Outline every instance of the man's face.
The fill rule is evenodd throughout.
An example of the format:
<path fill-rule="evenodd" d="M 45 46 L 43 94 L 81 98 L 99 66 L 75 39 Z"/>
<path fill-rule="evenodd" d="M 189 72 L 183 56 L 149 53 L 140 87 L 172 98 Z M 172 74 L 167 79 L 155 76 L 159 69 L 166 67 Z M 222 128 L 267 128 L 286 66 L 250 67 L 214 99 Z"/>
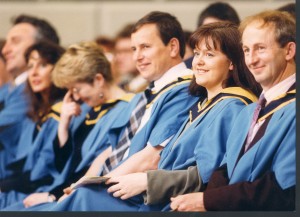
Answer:
<path fill-rule="evenodd" d="M 144 78 L 150 82 L 159 79 L 166 71 L 172 67 L 171 64 L 171 49 L 170 45 L 164 45 L 160 37 L 157 29 L 155 24 L 146 24 L 139 29 L 131 35 L 131 41 L 133 52 L 133 58 L 136 64 L 138 70 L 142 76 Z"/>
<path fill-rule="evenodd" d="M 267 90 L 278 83 L 285 71 L 287 64 L 285 53 L 286 53 L 285 48 L 280 48 L 279 44 L 275 40 L 275 27 L 271 25 L 262 27 L 260 22 L 255 21 L 255 22 L 249 24 L 245 29 L 242 36 L 243 49 L 245 56 L 245 61 L 247 66 L 255 78 L 256 81 L 261 84 L 264 90 Z"/>
<path fill-rule="evenodd" d="M 22 72 L 26 70 L 26 63 L 24 55 L 25 52 L 28 47 L 35 43 L 35 38 L 36 32 L 35 28 L 31 25 L 27 23 L 21 23 L 12 27 L 8 33 L 6 39 L 6 43 L 3 48 L 2 52 L 6 60 L 6 68 L 8 72 L 9 72 L 15 77 L 22 73 Z"/>

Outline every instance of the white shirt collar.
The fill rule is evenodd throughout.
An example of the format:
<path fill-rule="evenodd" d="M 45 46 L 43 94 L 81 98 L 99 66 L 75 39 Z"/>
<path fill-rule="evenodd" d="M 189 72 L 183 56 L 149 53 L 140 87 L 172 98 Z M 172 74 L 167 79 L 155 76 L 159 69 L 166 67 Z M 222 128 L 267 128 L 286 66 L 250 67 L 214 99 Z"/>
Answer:
<path fill-rule="evenodd" d="M 187 68 L 183 61 L 180 63 L 176 65 L 171 68 L 161 76 L 158 80 L 154 81 L 154 88 L 152 89 L 155 93 L 156 92 L 160 90 L 166 85 L 177 79 L 179 77 L 181 77 L 189 75 L 193 75 L 193 71 Z"/>
<path fill-rule="evenodd" d="M 291 86 L 296 82 L 296 75 L 294 72 L 294 74 L 290 76 L 284 80 L 274 86 L 265 92 L 264 95 L 266 99 L 267 102 L 269 102 L 276 98 L 278 96 L 282 94 L 282 93 L 286 93 Z"/>
<path fill-rule="evenodd" d="M 26 81 L 28 77 L 28 73 L 26 71 L 17 76 L 14 80 L 14 84 L 17 86 L 21 84 Z"/>

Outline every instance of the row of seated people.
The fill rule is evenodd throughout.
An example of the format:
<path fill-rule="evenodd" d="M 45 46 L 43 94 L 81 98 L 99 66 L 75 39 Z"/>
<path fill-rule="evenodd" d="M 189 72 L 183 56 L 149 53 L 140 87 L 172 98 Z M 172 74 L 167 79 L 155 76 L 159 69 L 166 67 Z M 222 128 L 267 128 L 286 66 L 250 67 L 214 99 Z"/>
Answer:
<path fill-rule="evenodd" d="M 192 65 L 193 70 L 187 68 L 183 61 L 185 46 L 182 27 L 176 18 L 168 13 L 155 11 L 146 15 L 136 22 L 132 29 L 131 40 L 134 61 L 139 72 L 150 84 L 146 90 L 137 94 L 127 93 L 114 82 L 109 62 L 100 48 L 93 42 L 83 42 L 71 45 L 65 50 L 56 44 L 45 41 L 37 42 L 24 52 L 28 71 L 28 78 L 20 91 L 27 98 L 28 110 L 24 112 L 24 119 L 17 130 L 21 131 L 20 139 L 10 147 L 11 141 L 2 146 L 0 179 L 0 210 L 63 211 L 67 210 L 94 211 L 166 211 L 171 210 L 186 211 L 225 210 L 295 210 L 295 77 L 296 63 L 295 21 L 289 14 L 277 11 L 267 11 L 245 18 L 239 27 L 231 22 L 217 22 L 200 26 L 192 35 L 190 41 L 194 54 Z M 74 190 L 72 183 L 78 183 L 90 176 L 108 176 L 106 183 L 83 186 Z M 9 87 L 1 93 L 4 99 Z M 5 135 L 7 141 L 13 136 Z"/>

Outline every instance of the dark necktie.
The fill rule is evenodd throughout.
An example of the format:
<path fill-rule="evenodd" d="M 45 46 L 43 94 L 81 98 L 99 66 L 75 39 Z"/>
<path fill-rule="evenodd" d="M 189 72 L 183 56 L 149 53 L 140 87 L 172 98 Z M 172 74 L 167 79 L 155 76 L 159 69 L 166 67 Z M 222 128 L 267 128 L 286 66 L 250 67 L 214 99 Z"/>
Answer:
<path fill-rule="evenodd" d="M 248 131 L 246 143 L 245 148 L 245 152 L 247 151 L 252 140 L 251 138 L 253 138 L 252 134 L 253 134 L 254 127 L 257 122 L 260 112 L 265 106 L 266 102 L 266 100 L 263 94 L 262 94 L 259 99 L 257 103 L 257 105 L 254 111 L 253 117 L 252 120 L 249 131 Z"/>
<path fill-rule="evenodd" d="M 152 100 L 152 90 L 154 87 L 154 81 L 150 82 L 148 87 L 144 92 L 145 95 L 147 99 L 147 104 L 151 102 Z"/>

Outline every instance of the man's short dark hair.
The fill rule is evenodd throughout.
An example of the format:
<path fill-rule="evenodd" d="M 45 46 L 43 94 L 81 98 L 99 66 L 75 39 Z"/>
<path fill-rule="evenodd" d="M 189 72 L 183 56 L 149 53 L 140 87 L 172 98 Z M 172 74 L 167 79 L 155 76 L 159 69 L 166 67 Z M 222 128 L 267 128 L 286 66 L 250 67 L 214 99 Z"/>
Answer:
<path fill-rule="evenodd" d="M 183 59 L 183 57 L 185 53 L 185 42 L 184 33 L 182 27 L 180 23 L 175 16 L 165 12 L 155 11 L 149 13 L 143 17 L 138 21 L 135 24 L 132 30 L 133 33 L 146 24 L 155 24 L 160 35 L 162 42 L 166 45 L 169 43 L 172 38 L 176 38 L 179 42 L 180 50 L 180 55 Z"/>
<path fill-rule="evenodd" d="M 60 40 L 59 41 L 59 37 L 54 27 L 47 21 L 43 19 L 38 18 L 33 16 L 22 14 L 13 19 L 13 25 L 16 25 L 22 23 L 26 23 L 30 24 L 35 27 L 37 31 L 36 40 L 37 42 L 43 40 L 48 40 L 54 43 L 59 44 Z"/>

